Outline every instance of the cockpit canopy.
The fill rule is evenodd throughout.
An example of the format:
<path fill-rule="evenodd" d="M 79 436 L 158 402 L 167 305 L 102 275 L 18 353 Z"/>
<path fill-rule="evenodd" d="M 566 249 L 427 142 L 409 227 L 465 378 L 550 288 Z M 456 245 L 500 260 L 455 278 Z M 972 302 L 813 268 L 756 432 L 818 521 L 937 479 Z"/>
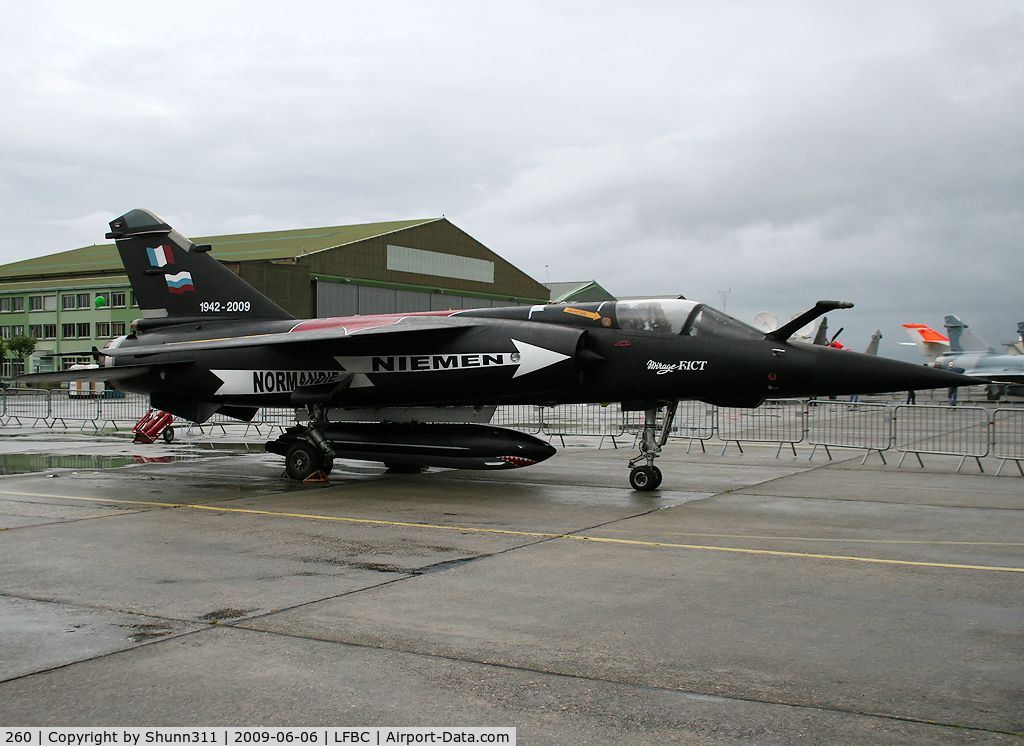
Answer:
<path fill-rule="evenodd" d="M 683 299 L 642 299 L 568 304 L 559 303 L 533 306 L 468 309 L 460 313 L 470 316 L 532 320 L 548 323 L 586 327 L 590 326 L 677 335 L 741 339 L 764 339 L 764 333 L 702 303 Z"/>
<path fill-rule="evenodd" d="M 641 300 L 618 301 L 614 303 L 614 316 L 619 328 L 634 331 L 650 331 L 706 337 L 756 339 L 763 338 L 763 333 L 727 315 L 704 304 L 682 299 L 671 300 L 645 299 Z"/>

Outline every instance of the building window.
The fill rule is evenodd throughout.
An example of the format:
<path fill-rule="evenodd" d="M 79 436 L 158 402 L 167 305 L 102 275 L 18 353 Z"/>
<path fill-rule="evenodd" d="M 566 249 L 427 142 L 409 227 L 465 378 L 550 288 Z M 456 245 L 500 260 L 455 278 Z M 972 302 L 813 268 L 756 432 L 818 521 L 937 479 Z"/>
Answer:
<path fill-rule="evenodd" d="M 125 307 L 126 299 L 126 293 L 123 291 L 115 291 L 110 293 L 110 306 L 113 308 L 121 308 Z"/>
<path fill-rule="evenodd" d="M 57 336 L 57 328 L 56 324 L 44 324 L 43 327 L 43 339 L 55 339 Z"/>
<path fill-rule="evenodd" d="M 29 311 L 39 311 L 43 310 L 43 296 L 29 296 Z"/>
<path fill-rule="evenodd" d="M 0 338 L 5 339 L 10 339 L 12 336 L 12 330 L 11 326 L 0 326 Z"/>
<path fill-rule="evenodd" d="M 0 312 L 11 312 L 11 297 L 4 297 L 0 299 Z"/>
<path fill-rule="evenodd" d="M 126 322 L 113 322 L 111 325 L 112 336 L 117 337 L 126 335 Z"/>
<path fill-rule="evenodd" d="M 111 324 L 107 322 L 96 322 L 96 338 L 105 338 L 110 337 L 110 330 Z"/>
<path fill-rule="evenodd" d="M 24 332 L 25 328 L 24 325 L 13 325 L 12 328 L 12 336 L 16 337 L 20 336 L 24 336 Z"/>
<path fill-rule="evenodd" d="M 50 311 L 55 311 L 57 308 L 57 296 L 55 295 L 43 296 L 43 310 Z"/>
<path fill-rule="evenodd" d="M 462 256 L 392 245 L 387 245 L 387 269 L 392 271 L 407 272 L 425 275 L 468 280 L 492 284 L 494 283 L 494 262 Z"/>
<path fill-rule="evenodd" d="M 74 323 L 66 323 L 61 325 L 61 335 L 63 339 L 71 339 L 75 338 L 75 333 L 76 329 Z"/>
<path fill-rule="evenodd" d="M 75 295 L 61 295 L 61 306 L 62 310 L 73 310 L 77 308 L 76 297 Z"/>
<path fill-rule="evenodd" d="M 41 339 L 43 336 L 43 325 L 29 325 L 29 336 L 34 339 Z"/>
<path fill-rule="evenodd" d="M 11 310 L 14 312 L 23 312 L 25 309 L 25 301 L 24 297 L 15 297 L 11 299 Z"/>
<path fill-rule="evenodd" d="M 78 323 L 76 331 L 78 338 L 87 338 L 91 337 L 91 323 Z"/>
<path fill-rule="evenodd" d="M 91 299 L 89 293 L 81 293 L 76 296 L 78 308 L 89 308 Z"/>

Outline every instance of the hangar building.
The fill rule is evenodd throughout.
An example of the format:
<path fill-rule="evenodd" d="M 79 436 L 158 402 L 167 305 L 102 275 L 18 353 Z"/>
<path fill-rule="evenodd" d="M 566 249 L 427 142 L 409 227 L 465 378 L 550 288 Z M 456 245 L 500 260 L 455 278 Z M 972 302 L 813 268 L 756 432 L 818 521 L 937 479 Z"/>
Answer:
<path fill-rule="evenodd" d="M 589 281 L 567 282 L 545 283 L 551 294 L 551 302 L 588 302 L 615 301 L 616 297 L 611 294 L 594 280 Z"/>
<path fill-rule="evenodd" d="M 195 243 L 212 245 L 212 255 L 297 318 L 305 318 L 548 303 L 550 291 L 443 217 L 438 218 L 272 232 L 191 238 Z M 73 364 L 94 362 L 88 352 L 127 332 L 131 321 L 140 315 L 114 243 L 90 246 L 0 266 L 0 336 L 4 339 L 25 335 L 37 340 L 36 351 L 25 365 L 25 372 L 61 370 Z M 11 362 L 6 360 L 4 374 L 9 375 Z"/>

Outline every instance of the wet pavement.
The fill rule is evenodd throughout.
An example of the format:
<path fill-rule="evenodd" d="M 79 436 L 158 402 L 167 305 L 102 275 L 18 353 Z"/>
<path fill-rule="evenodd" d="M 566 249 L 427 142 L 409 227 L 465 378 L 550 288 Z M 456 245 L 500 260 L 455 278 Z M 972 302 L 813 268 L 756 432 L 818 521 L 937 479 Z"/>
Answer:
<path fill-rule="evenodd" d="M 1024 715 L 1024 477 L 955 472 L 959 458 L 927 457 L 928 469 L 881 463 L 851 451 L 831 462 L 745 446 L 746 454 L 691 453 L 673 443 L 659 462 L 666 480 L 657 493 L 634 493 L 627 485 L 628 449 L 568 447 L 544 464 L 512 471 L 391 474 L 376 465 L 342 462 L 326 484 L 294 484 L 282 478 L 282 460 L 229 432 L 172 444 L 133 445 L 123 438 L 44 432 L 15 434 L 0 432 L 0 464 L 13 472 L 0 480 L 0 721 L 10 725 L 130 725 L 516 726 L 520 743 L 881 744 L 1020 743 Z"/>

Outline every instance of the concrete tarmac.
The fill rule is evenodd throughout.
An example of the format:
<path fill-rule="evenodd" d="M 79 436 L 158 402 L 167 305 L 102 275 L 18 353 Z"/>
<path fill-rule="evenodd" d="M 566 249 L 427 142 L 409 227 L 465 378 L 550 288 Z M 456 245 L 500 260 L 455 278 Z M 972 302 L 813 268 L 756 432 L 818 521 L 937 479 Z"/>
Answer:
<path fill-rule="evenodd" d="M 515 726 L 520 744 L 1020 744 L 1024 730 L 1024 481 L 1015 470 L 953 473 L 959 460 L 927 457 L 927 470 L 847 453 L 833 461 L 745 446 L 746 454 L 686 453 L 685 445 L 669 444 L 661 460 L 663 490 L 638 494 L 627 487 L 628 449 L 569 447 L 539 466 L 501 472 L 442 471 L 400 476 L 368 464 L 339 463 L 327 484 L 293 484 L 282 478 L 282 459 L 268 454 L 200 452 L 197 446 L 132 446 L 119 439 L 61 435 L 49 445 L 3 438 L 6 452 L 176 457 L 181 460 L 105 468 L 56 466 L 0 478 L 0 723 L 12 726 Z"/>

